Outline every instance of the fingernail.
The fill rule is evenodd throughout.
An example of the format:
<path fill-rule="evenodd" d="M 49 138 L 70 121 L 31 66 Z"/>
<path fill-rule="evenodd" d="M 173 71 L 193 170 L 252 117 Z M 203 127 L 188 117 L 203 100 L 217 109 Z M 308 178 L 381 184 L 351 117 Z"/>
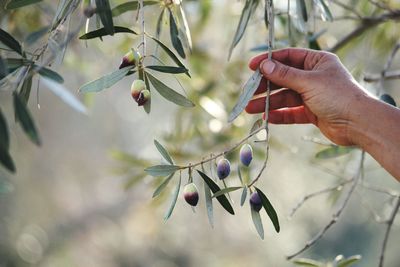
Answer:
<path fill-rule="evenodd" d="M 274 71 L 275 65 L 276 64 L 272 61 L 270 60 L 266 60 L 262 63 L 261 68 L 262 72 L 265 74 L 270 74 Z"/>

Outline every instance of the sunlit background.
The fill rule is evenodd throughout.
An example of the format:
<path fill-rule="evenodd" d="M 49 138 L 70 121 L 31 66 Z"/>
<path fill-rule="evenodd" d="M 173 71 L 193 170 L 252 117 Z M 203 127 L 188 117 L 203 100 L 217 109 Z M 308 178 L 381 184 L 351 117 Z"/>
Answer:
<path fill-rule="evenodd" d="M 166 147 L 178 164 L 200 161 L 202 157 L 222 151 L 248 134 L 253 122 L 260 117 L 243 114 L 232 125 L 227 123 L 227 115 L 233 106 L 243 83 L 251 74 L 246 65 L 250 58 L 260 52 L 251 52 L 250 48 L 264 44 L 267 37 L 261 8 L 252 19 L 242 41 L 234 51 L 231 60 L 227 61 L 228 51 L 244 1 L 219 0 L 215 1 L 185 1 L 185 8 L 192 31 L 194 47 L 192 55 L 186 61 L 192 73 L 192 80 L 183 75 L 177 76 L 190 99 L 197 105 L 193 108 L 179 108 L 152 92 L 152 111 L 149 116 L 130 97 L 130 87 L 135 76 L 129 76 L 111 88 L 97 94 L 83 95 L 76 91 L 83 84 L 118 68 L 122 56 L 140 41 L 133 35 L 123 34 L 86 41 L 73 40 L 67 50 L 62 64 L 55 64 L 53 68 L 65 78 L 64 86 L 87 105 L 87 115 L 77 112 L 49 91 L 43 83 L 35 79 L 29 105 L 43 141 L 39 148 L 30 142 L 13 119 L 11 91 L 0 91 L 0 104 L 8 119 L 11 138 L 11 151 L 17 166 L 17 173 L 13 176 L 0 167 L 0 266 L 138 266 L 164 267 L 189 266 L 295 266 L 284 258 L 299 249 L 328 223 L 341 201 L 341 190 L 310 199 L 289 221 L 289 213 L 306 194 L 334 185 L 342 178 L 348 178 L 355 174 L 360 154 L 357 150 L 338 158 L 323 160 L 315 159 L 315 154 L 325 147 L 307 140 L 311 137 L 327 141 L 315 127 L 307 125 L 279 126 L 271 125 L 270 160 L 259 184 L 276 208 L 281 224 L 281 232 L 277 234 L 266 214 L 262 214 L 265 232 L 265 241 L 259 238 L 252 222 L 248 203 L 240 207 L 240 190 L 231 194 L 237 215 L 231 216 L 214 201 L 215 222 L 214 229 L 209 225 L 204 200 L 204 193 L 200 189 L 200 202 L 193 212 L 180 195 L 172 217 L 165 223 L 163 218 L 169 204 L 176 180 L 156 199 L 152 199 L 153 190 L 162 181 L 144 174 L 143 169 L 162 160 L 153 144 L 155 138 Z M 358 266 L 377 266 L 385 229 L 384 224 L 375 222 L 373 214 L 388 218 L 392 203 L 386 195 L 360 188 L 356 192 L 339 220 L 323 238 L 301 256 L 327 262 L 342 254 L 346 257 L 359 254 L 363 257 Z M 400 35 L 398 24 L 388 22 L 370 31 L 338 52 L 346 66 L 362 82 L 364 73 L 380 73 L 392 46 Z M 52 0 L 11 12 L 0 11 L 0 26 L 22 40 L 30 32 L 50 23 L 57 6 Z M 318 40 L 322 49 L 329 48 L 354 27 L 355 23 L 348 21 L 329 23 L 317 19 L 315 32 L 328 29 Z M 400 185 L 368 156 L 365 166 L 365 179 L 368 183 L 399 191 Z M 398 243 L 400 232 L 398 219 L 394 224 L 386 253 L 385 267 L 399 267 Z M 145 9 L 147 31 L 153 33 L 160 10 L 157 5 Z M 264 142 L 253 143 L 256 152 L 250 173 L 254 177 L 262 163 Z M 140 29 L 135 20 L 136 12 L 131 12 L 115 19 L 115 24 Z M 399 81 L 384 82 L 384 90 L 400 102 Z M 167 75 L 157 75 L 180 93 L 185 94 L 178 82 Z M 276 26 L 276 37 L 283 42 L 287 38 L 285 24 L 279 21 Z M 373 14 L 367 0 L 356 6 L 362 14 Z M 170 46 L 168 25 L 164 23 L 161 39 Z M 81 16 L 79 8 L 69 24 L 71 29 L 75 29 Z M 234 173 L 227 181 L 231 185 L 239 185 L 238 176 Z M 236 169 L 238 150 L 231 154 L 232 169 Z M 286 10 L 286 1 L 275 1 L 278 9 Z M 333 14 L 341 15 L 342 9 L 332 4 Z M 154 43 L 148 42 L 148 53 L 154 53 Z M 203 189 L 199 176 L 194 176 L 195 183 Z M 372 90 L 375 84 L 362 84 Z M 400 63 L 394 63 L 393 69 L 400 67 Z M 297 9 L 292 5 L 294 17 Z M 298 46 L 305 45 L 298 39 Z M 116 5 L 122 1 L 111 1 Z M 265 137 L 257 136 L 253 141 Z M 138 165 L 138 158 L 144 162 Z"/>

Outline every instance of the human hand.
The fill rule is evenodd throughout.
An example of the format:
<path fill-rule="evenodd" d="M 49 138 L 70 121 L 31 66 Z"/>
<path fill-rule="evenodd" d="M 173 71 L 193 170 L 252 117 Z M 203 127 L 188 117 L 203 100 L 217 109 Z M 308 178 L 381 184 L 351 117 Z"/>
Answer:
<path fill-rule="evenodd" d="M 266 91 L 266 79 L 271 81 L 272 90 L 282 89 L 270 94 L 269 122 L 277 124 L 311 123 L 317 126 L 325 136 L 338 145 L 355 145 L 356 143 L 348 133 L 348 129 L 361 114 L 363 100 L 369 97 L 367 92 L 359 85 L 341 63 L 337 56 L 332 53 L 295 48 L 272 51 L 272 61 L 267 60 L 269 54 L 263 54 L 255 57 L 250 61 L 249 66 L 253 71 L 259 68 L 264 77 L 255 94 L 256 99 L 251 100 L 245 110 L 249 113 L 260 113 L 265 111 L 265 95 L 260 94 Z"/>

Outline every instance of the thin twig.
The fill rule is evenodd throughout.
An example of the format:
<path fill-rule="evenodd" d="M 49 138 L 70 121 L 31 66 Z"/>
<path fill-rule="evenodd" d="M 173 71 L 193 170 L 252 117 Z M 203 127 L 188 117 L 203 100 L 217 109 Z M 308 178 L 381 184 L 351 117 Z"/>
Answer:
<path fill-rule="evenodd" d="M 311 193 L 303 197 L 301 201 L 298 202 L 289 215 L 289 219 L 292 218 L 296 211 L 308 200 L 315 197 L 323 194 L 328 193 L 332 191 L 339 190 L 345 185 L 352 182 L 355 179 L 350 179 L 348 180 L 342 181 L 342 182 L 336 185 Z"/>
<path fill-rule="evenodd" d="M 141 30 L 141 44 L 140 44 L 142 52 L 141 50 L 141 54 L 143 58 L 144 58 L 146 54 L 146 47 L 145 32 L 145 28 L 144 11 L 144 5 L 143 0 L 139 0 L 139 18 Z"/>
<path fill-rule="evenodd" d="M 290 260 L 297 256 L 306 250 L 314 244 L 321 238 L 322 238 L 327 231 L 337 222 L 340 216 L 347 205 L 357 185 L 362 173 L 362 169 L 364 164 L 365 153 L 366 152 L 362 151 L 360 162 L 358 170 L 356 174 L 352 179 L 353 181 L 352 185 L 343 202 L 339 209 L 333 214 L 331 219 L 329 223 L 318 233 L 310 240 L 299 250 L 297 252 L 290 255 L 286 257 L 289 261 Z"/>
<path fill-rule="evenodd" d="M 367 183 L 364 182 L 360 185 L 366 189 L 376 192 L 388 195 L 392 197 L 399 197 L 400 195 L 400 193 L 395 191 L 386 189 L 387 188 L 383 188 L 376 186 L 367 184 Z"/>
<path fill-rule="evenodd" d="M 397 43 L 392 50 L 389 56 L 381 73 L 381 76 L 378 82 L 377 88 L 377 95 L 378 97 L 381 93 L 383 86 L 383 82 L 386 75 L 386 73 L 390 68 L 396 55 L 400 48 L 400 43 Z"/>
<path fill-rule="evenodd" d="M 392 71 L 386 71 L 384 75 L 381 74 L 383 73 L 367 74 L 365 75 L 363 79 L 366 82 L 377 82 L 381 79 L 388 80 L 396 79 L 400 79 L 400 70 L 394 70 Z"/>
<path fill-rule="evenodd" d="M 337 0 L 331 0 L 331 2 L 344 9 L 357 16 L 358 19 L 361 19 L 362 18 L 361 14 L 357 12 L 354 8 L 354 6 L 350 6 L 343 3 Z"/>
<path fill-rule="evenodd" d="M 387 222 L 387 226 L 384 238 L 382 245 L 382 249 L 381 251 L 379 263 L 379 267 L 383 267 L 384 261 L 384 257 L 386 249 L 387 244 L 388 242 L 389 236 L 392 226 L 400 207 L 400 196 L 398 196 L 391 214 Z"/>

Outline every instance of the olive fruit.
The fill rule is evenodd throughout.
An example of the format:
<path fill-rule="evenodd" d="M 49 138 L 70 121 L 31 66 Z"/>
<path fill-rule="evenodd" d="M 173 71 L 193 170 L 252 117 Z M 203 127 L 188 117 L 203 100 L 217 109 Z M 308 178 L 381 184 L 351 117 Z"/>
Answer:
<path fill-rule="evenodd" d="M 245 144 L 241 147 L 240 152 L 240 160 L 244 166 L 249 166 L 253 158 L 253 152 L 252 148 L 249 144 Z"/>
<path fill-rule="evenodd" d="M 127 53 L 123 56 L 122 61 L 119 67 L 119 69 L 129 66 L 136 66 L 140 60 L 141 58 L 141 56 L 139 52 L 133 49 Z"/>
<path fill-rule="evenodd" d="M 390 95 L 386 94 L 382 94 L 380 97 L 380 101 L 381 100 L 386 103 L 396 107 L 396 103 L 395 101 Z"/>
<path fill-rule="evenodd" d="M 217 164 L 217 175 L 221 180 L 226 178 L 230 173 L 230 163 L 227 159 L 223 158 L 219 160 Z"/>
<path fill-rule="evenodd" d="M 138 97 L 136 101 L 137 101 L 138 105 L 139 106 L 143 106 L 150 98 L 150 91 L 146 89 L 140 92 Z"/>
<path fill-rule="evenodd" d="M 137 101 L 138 97 L 139 99 L 140 92 L 141 92 L 146 89 L 146 85 L 144 81 L 140 79 L 136 79 L 138 80 L 134 80 L 131 86 L 131 94 L 133 98 Z"/>
<path fill-rule="evenodd" d="M 185 185 L 183 192 L 184 192 L 184 198 L 187 203 L 192 206 L 196 206 L 197 204 L 199 199 L 199 195 L 198 190 L 195 184 L 193 183 L 188 183 L 190 184 Z"/>
<path fill-rule="evenodd" d="M 251 208 L 255 211 L 259 212 L 261 209 L 263 205 L 260 197 L 258 193 L 259 192 L 253 192 L 251 195 L 249 200 Z"/>

